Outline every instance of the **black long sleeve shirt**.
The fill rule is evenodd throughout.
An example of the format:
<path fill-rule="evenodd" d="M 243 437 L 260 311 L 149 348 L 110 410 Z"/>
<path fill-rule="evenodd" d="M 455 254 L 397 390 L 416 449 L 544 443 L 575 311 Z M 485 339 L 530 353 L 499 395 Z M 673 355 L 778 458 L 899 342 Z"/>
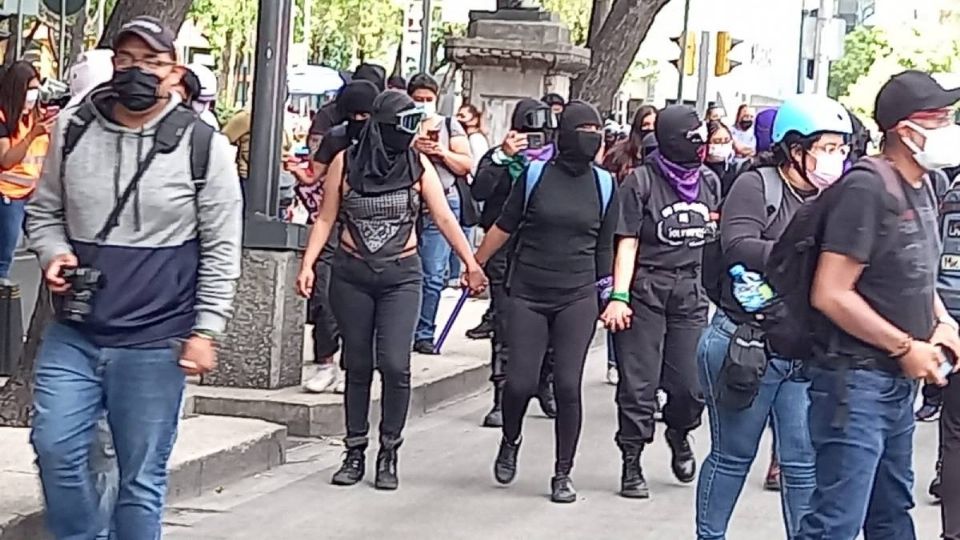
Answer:
<path fill-rule="evenodd" d="M 570 289 L 583 287 L 611 274 L 613 267 L 613 238 L 619 211 L 614 198 L 604 215 L 597 181 L 592 170 L 575 176 L 551 161 L 544 169 L 542 178 L 534 190 L 524 212 L 526 174 L 514 183 L 496 225 L 505 232 L 516 235 L 518 244 L 513 259 L 513 279 L 533 288 Z"/>
<path fill-rule="evenodd" d="M 492 156 L 499 146 L 489 150 L 480 160 L 471 188 L 471 193 L 476 200 L 484 203 L 479 225 L 486 231 L 490 229 L 496 222 L 510 193 L 513 183 L 507 165 L 500 165 L 494 162 Z"/>

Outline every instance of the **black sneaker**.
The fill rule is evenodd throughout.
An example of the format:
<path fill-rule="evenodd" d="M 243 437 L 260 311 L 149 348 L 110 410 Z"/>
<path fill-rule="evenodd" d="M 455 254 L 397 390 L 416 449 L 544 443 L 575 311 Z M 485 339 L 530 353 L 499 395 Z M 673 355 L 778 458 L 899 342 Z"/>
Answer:
<path fill-rule="evenodd" d="M 934 403 L 930 403 L 925 401 L 921 407 L 915 414 L 916 421 L 921 422 L 931 422 L 937 420 L 940 409 L 940 404 Z"/>
<path fill-rule="evenodd" d="M 492 409 L 488 412 L 483 421 L 482 427 L 499 428 L 503 427 L 502 402 L 502 386 L 495 387 L 493 394 L 494 400 Z"/>
<path fill-rule="evenodd" d="M 561 503 L 566 504 L 576 502 L 577 498 L 577 493 L 572 481 L 568 475 L 557 475 L 551 479 L 551 501 L 555 503 Z"/>
<path fill-rule="evenodd" d="M 494 469 L 495 477 L 498 482 L 505 485 L 511 483 L 514 479 L 516 475 L 518 454 L 521 440 L 514 444 L 502 439 L 496 459 Z"/>
<path fill-rule="evenodd" d="M 434 344 L 431 340 L 417 340 L 413 346 L 413 352 L 426 355 L 436 355 Z"/>
<path fill-rule="evenodd" d="M 375 488 L 379 490 L 396 490 L 398 487 L 397 464 L 397 452 L 396 448 L 392 449 L 381 448 L 378 453 L 376 467 Z"/>
<path fill-rule="evenodd" d="M 638 499 L 646 499 L 650 497 L 649 488 L 643 475 L 640 460 L 642 448 L 640 449 L 632 449 L 623 451 L 622 456 L 622 465 L 621 486 L 620 495 L 625 498 Z"/>
<path fill-rule="evenodd" d="M 553 384 L 552 380 L 545 380 L 547 381 L 542 381 L 538 390 L 537 399 L 540 407 L 544 415 L 552 419 L 557 417 L 557 408 Z"/>
<path fill-rule="evenodd" d="M 673 473 L 679 482 L 686 484 L 693 482 L 696 476 L 697 466 L 696 460 L 689 442 L 687 433 L 672 429 L 667 429 L 665 436 L 672 453 L 671 465 Z"/>
<path fill-rule="evenodd" d="M 365 472 L 365 448 L 353 448 L 347 450 L 340 468 L 333 476 L 331 482 L 333 485 L 346 486 L 351 486 L 356 484 L 363 479 Z"/>
<path fill-rule="evenodd" d="M 936 474 L 929 487 L 929 493 L 937 505 L 941 502 L 942 472 L 942 460 L 938 460 L 936 467 Z"/>
<path fill-rule="evenodd" d="M 491 339 L 493 335 L 494 326 L 491 320 L 484 318 L 478 326 L 466 331 L 466 337 L 473 340 L 478 340 Z"/>

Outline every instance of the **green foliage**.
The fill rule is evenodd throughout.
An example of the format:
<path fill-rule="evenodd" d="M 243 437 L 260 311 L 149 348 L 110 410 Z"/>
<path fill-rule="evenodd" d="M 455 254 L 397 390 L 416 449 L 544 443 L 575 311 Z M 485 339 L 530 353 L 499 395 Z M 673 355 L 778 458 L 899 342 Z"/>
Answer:
<path fill-rule="evenodd" d="M 573 43 L 580 46 L 585 46 L 589 32 L 590 24 L 590 18 L 593 4 L 592 0 L 541 0 L 541 4 L 544 9 L 558 14 L 561 20 L 566 23 L 570 30 Z"/>
<path fill-rule="evenodd" d="M 867 73 L 878 57 L 889 55 L 891 50 L 886 38 L 881 30 L 860 25 L 847 35 L 845 41 L 845 50 L 843 58 L 833 63 L 831 67 L 828 94 L 835 98 L 846 94 L 849 87 Z"/>
<path fill-rule="evenodd" d="M 387 52 L 388 46 L 399 43 L 404 21 L 402 10 L 394 0 L 313 0 L 311 5 L 312 33 L 310 52 L 310 61 L 341 69 L 350 69 L 353 63 L 382 55 Z M 302 9 L 303 0 L 297 0 L 297 4 Z M 302 25 L 299 30 L 302 34 Z"/>

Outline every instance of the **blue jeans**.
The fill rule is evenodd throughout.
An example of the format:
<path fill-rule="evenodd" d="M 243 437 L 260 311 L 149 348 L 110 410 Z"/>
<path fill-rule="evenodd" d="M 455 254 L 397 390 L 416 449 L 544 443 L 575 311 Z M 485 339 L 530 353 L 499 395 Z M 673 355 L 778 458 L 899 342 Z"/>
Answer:
<path fill-rule="evenodd" d="M 47 513 L 47 525 L 57 540 L 90 540 L 107 525 L 99 514 L 100 498 L 91 474 L 90 453 L 98 422 L 106 409 L 120 473 L 119 490 L 113 517 L 113 529 L 118 539 L 159 540 L 167 480 L 166 468 L 176 432 L 185 377 L 178 365 L 178 348 L 173 343 L 169 347 L 146 349 L 124 349 L 99 347 L 86 339 L 82 332 L 55 322 L 47 330 L 37 359 L 35 407 L 31 440 L 37 454 Z"/>
<path fill-rule="evenodd" d="M 460 279 L 461 271 L 461 262 L 459 258 L 451 249 L 451 253 L 449 257 L 449 269 L 448 280 Z M 474 227 L 461 226 L 461 228 L 471 247 L 475 247 L 473 241 L 473 235 Z"/>
<path fill-rule="evenodd" d="M 447 274 L 447 267 L 452 250 L 450 245 L 441 233 L 430 214 L 424 214 L 423 219 L 423 224 L 419 242 L 419 250 L 423 273 L 422 299 L 417 327 L 415 333 L 415 341 L 428 341 L 433 342 L 436 329 L 436 316 L 442 290 L 445 286 L 445 278 Z M 454 196 L 447 198 L 454 215 L 459 217 L 460 211 L 460 201 L 454 190 Z"/>
<path fill-rule="evenodd" d="M 778 358 L 770 359 L 754 401 L 747 409 L 735 410 L 718 403 L 719 377 L 736 325 L 721 312 L 717 312 L 701 339 L 698 352 L 698 365 L 710 421 L 711 437 L 711 451 L 704 463 L 699 476 L 697 498 L 697 540 L 725 540 L 728 524 L 750 468 L 757 454 L 760 441 L 772 412 L 773 425 L 778 441 L 777 452 L 781 466 L 783 485 L 781 492 L 783 515 L 787 539 L 795 538 L 802 518 L 809 510 L 810 499 L 815 487 L 814 455 L 808 425 L 808 383 L 799 379 L 795 362 Z"/>
<path fill-rule="evenodd" d="M 0 196 L 0 278 L 8 278 L 23 226 L 26 200 L 12 200 Z"/>
<path fill-rule="evenodd" d="M 912 467 L 914 423 L 913 405 L 918 384 L 905 378 L 870 370 L 835 371 L 810 367 L 807 372 L 811 380 L 810 432 L 816 453 L 817 486 L 811 502 L 811 512 L 802 519 L 798 540 L 853 540 L 863 530 L 865 540 L 916 540 L 916 535 L 910 511 L 914 506 L 913 491 L 914 476 Z M 837 390 L 845 390 L 847 415 L 836 415 L 842 397 Z"/>
<path fill-rule="evenodd" d="M 119 472 L 116 461 L 116 454 L 107 418 L 103 417 L 98 421 L 93 444 L 90 450 L 90 467 L 96 491 L 99 497 L 98 506 L 101 520 L 104 525 L 100 532 L 96 537 L 96 540 L 109 540 L 113 514 L 117 499 L 119 484 Z"/>

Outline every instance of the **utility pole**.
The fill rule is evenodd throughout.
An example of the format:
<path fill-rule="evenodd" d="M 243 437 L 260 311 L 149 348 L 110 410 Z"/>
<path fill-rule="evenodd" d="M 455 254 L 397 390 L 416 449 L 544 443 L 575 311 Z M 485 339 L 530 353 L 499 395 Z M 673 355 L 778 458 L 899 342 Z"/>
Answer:
<path fill-rule="evenodd" d="M 689 29 L 690 7 L 691 1 L 692 0 L 685 0 L 683 24 L 683 33 L 684 39 Z M 682 69 L 678 71 L 679 77 L 677 95 L 677 104 L 683 104 L 683 92 L 685 75 Z M 685 64 L 685 56 L 686 52 L 684 47 L 681 47 L 681 55 L 679 61 L 679 65 L 682 66 Z"/>
<path fill-rule="evenodd" d="M 828 90 L 828 85 L 830 65 L 830 60 L 825 42 L 827 38 L 826 30 L 833 19 L 835 14 L 835 0 L 820 0 L 817 17 L 814 68 L 814 94 L 826 95 Z"/>
<path fill-rule="evenodd" d="M 697 91 L 696 108 L 699 117 L 704 117 L 706 111 L 708 86 L 710 75 L 710 51 L 711 33 L 703 30 L 701 38 Z"/>
<path fill-rule="evenodd" d="M 421 24 L 421 46 L 419 64 L 420 72 L 424 73 L 428 73 L 430 66 L 431 38 L 431 24 L 432 0 L 422 0 L 423 14 Z"/>

